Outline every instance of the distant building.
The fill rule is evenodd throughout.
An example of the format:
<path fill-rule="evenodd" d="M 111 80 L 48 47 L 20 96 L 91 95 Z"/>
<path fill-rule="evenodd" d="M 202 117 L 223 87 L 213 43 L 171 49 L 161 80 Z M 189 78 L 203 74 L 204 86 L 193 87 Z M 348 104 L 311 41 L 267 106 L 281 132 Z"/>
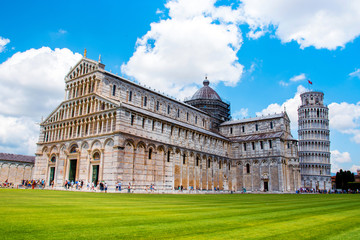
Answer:
<path fill-rule="evenodd" d="M 297 145 L 297 141 L 291 135 L 289 118 L 285 113 L 234 121 L 230 121 L 230 104 L 223 101 L 220 97 L 209 85 L 209 81 L 205 79 L 202 87 L 185 103 L 118 76 L 105 70 L 105 65 L 84 57 L 71 70 L 65 78 L 66 90 L 66 98 L 41 124 L 40 136 L 37 146 L 34 179 L 46 179 L 47 184 L 54 180 L 55 188 L 63 186 L 66 180 L 74 181 L 79 180 L 97 183 L 104 180 L 109 186 L 109 190 L 114 189 L 117 181 L 125 185 L 131 184 L 132 189 L 143 190 L 152 183 L 158 190 L 165 192 L 173 191 L 181 186 L 185 189 L 212 190 L 235 190 L 283 192 L 293 192 L 300 187 L 301 181 Z"/>
<path fill-rule="evenodd" d="M 331 189 L 331 176 L 330 169 L 331 171 L 330 156 L 330 137 L 328 107 L 323 104 L 323 100 L 324 94 L 321 92 L 314 92 L 310 91 L 301 94 L 302 105 L 298 108 L 298 125 L 299 147 L 299 155 L 300 161 L 302 186 L 306 188 L 313 188 L 317 190 L 322 189 Z"/>
<path fill-rule="evenodd" d="M 355 177 L 355 182 L 360 182 L 360 168 L 359 170 L 358 168 L 357 173 L 354 177 Z"/>
<path fill-rule="evenodd" d="M 7 180 L 15 185 L 21 184 L 23 180 L 31 180 L 33 167 L 35 160 L 35 156 L 30 156 L 14 154 L 4 153 L 0 153 L 0 183 L 3 183 Z"/>

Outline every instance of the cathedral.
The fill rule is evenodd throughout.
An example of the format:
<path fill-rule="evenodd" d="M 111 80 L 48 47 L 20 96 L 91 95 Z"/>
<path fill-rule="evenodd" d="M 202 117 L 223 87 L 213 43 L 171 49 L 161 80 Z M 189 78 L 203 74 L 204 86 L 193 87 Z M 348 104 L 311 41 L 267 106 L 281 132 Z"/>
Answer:
<path fill-rule="evenodd" d="M 231 121 L 230 110 L 230 103 L 225 102 L 210 86 L 210 81 L 205 78 L 203 85 L 193 96 L 184 102 L 177 100 L 148 87 L 133 82 L 105 70 L 105 66 L 102 62 L 89 59 L 85 55 L 71 70 L 65 77 L 65 98 L 41 124 L 40 135 L 37 147 L 35 164 L 33 174 L 33 179 L 45 179 L 48 184 L 53 183 L 55 188 L 62 188 L 65 181 L 106 182 L 110 191 L 115 189 L 116 183 L 120 182 L 125 186 L 130 184 L 132 189 L 140 192 L 150 185 L 154 185 L 159 192 L 169 193 L 181 188 L 186 190 L 203 191 L 235 191 L 262 192 L 293 192 L 301 187 L 300 167 L 297 142 L 291 135 L 289 118 L 286 112 L 270 115 Z"/>

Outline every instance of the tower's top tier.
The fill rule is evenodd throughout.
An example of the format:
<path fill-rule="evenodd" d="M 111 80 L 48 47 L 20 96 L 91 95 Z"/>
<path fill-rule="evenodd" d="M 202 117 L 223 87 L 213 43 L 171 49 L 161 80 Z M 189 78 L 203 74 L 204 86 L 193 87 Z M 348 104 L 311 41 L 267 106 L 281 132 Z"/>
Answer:
<path fill-rule="evenodd" d="M 306 92 L 301 94 L 302 107 L 303 106 L 323 106 L 323 100 L 324 94 L 321 92 L 316 92 L 312 91 L 310 92 Z"/>

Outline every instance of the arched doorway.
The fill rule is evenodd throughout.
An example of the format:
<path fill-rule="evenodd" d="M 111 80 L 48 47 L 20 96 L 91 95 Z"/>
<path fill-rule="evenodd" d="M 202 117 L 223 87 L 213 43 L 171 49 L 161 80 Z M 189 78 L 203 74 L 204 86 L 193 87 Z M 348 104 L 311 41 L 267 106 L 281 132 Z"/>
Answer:
<path fill-rule="evenodd" d="M 68 175 L 68 179 L 71 183 L 71 181 L 75 182 L 77 178 L 78 159 L 78 145 L 75 144 L 71 146 L 69 153 L 69 162 Z"/>
<path fill-rule="evenodd" d="M 97 186 L 99 178 L 99 170 L 100 158 L 100 154 L 99 152 L 95 152 L 92 157 L 92 169 L 91 180 L 95 187 Z"/>

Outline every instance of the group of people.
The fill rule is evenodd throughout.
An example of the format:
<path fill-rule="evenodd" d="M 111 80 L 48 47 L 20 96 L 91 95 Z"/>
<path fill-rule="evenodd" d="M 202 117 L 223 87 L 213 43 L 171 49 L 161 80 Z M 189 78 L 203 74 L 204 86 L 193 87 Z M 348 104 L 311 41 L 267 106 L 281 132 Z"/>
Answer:
<path fill-rule="evenodd" d="M 6 188 L 10 188 L 14 186 L 15 185 L 7 180 L 9 179 L 6 179 L 5 182 L 1 183 L 0 186 L 1 187 Z"/>
<path fill-rule="evenodd" d="M 90 191 L 95 191 L 98 189 L 101 191 L 105 191 L 105 193 L 107 192 L 108 188 L 108 186 L 106 182 L 102 181 L 103 182 L 88 182 L 86 186 L 87 190 Z M 83 180 L 79 181 L 77 180 L 75 181 L 71 180 L 73 181 L 66 180 L 64 184 L 64 188 L 67 190 L 83 190 L 84 188 L 84 182 Z"/>
<path fill-rule="evenodd" d="M 44 189 L 46 183 L 44 179 L 38 180 L 23 180 L 22 179 L 21 184 L 17 185 L 17 186 L 13 184 L 14 183 L 8 181 L 8 179 L 6 179 L 5 182 L 2 183 L 1 182 L 0 187 L 9 188 L 27 188 L 36 189 L 34 188 Z"/>
<path fill-rule="evenodd" d="M 73 181 L 74 180 L 70 181 L 66 180 L 64 184 L 65 189 L 71 189 L 69 188 L 73 189 L 75 188 L 77 190 L 81 190 L 83 188 L 84 182 L 82 181 L 77 181 L 79 180 Z"/>
<path fill-rule="evenodd" d="M 350 189 L 346 190 L 337 190 L 339 189 L 331 190 L 323 190 L 311 188 L 300 188 L 300 189 L 295 192 L 298 193 L 314 193 L 325 194 L 329 194 L 336 193 L 334 194 L 349 193 L 360 193 L 359 189 L 353 190 Z"/>
<path fill-rule="evenodd" d="M 116 185 L 116 191 L 117 191 L 121 192 L 122 190 L 122 183 L 121 182 L 117 182 Z M 127 187 L 127 192 L 130 193 L 131 191 L 131 184 L 129 183 Z M 155 186 L 151 185 L 152 188 L 155 188 L 153 187 Z"/>

